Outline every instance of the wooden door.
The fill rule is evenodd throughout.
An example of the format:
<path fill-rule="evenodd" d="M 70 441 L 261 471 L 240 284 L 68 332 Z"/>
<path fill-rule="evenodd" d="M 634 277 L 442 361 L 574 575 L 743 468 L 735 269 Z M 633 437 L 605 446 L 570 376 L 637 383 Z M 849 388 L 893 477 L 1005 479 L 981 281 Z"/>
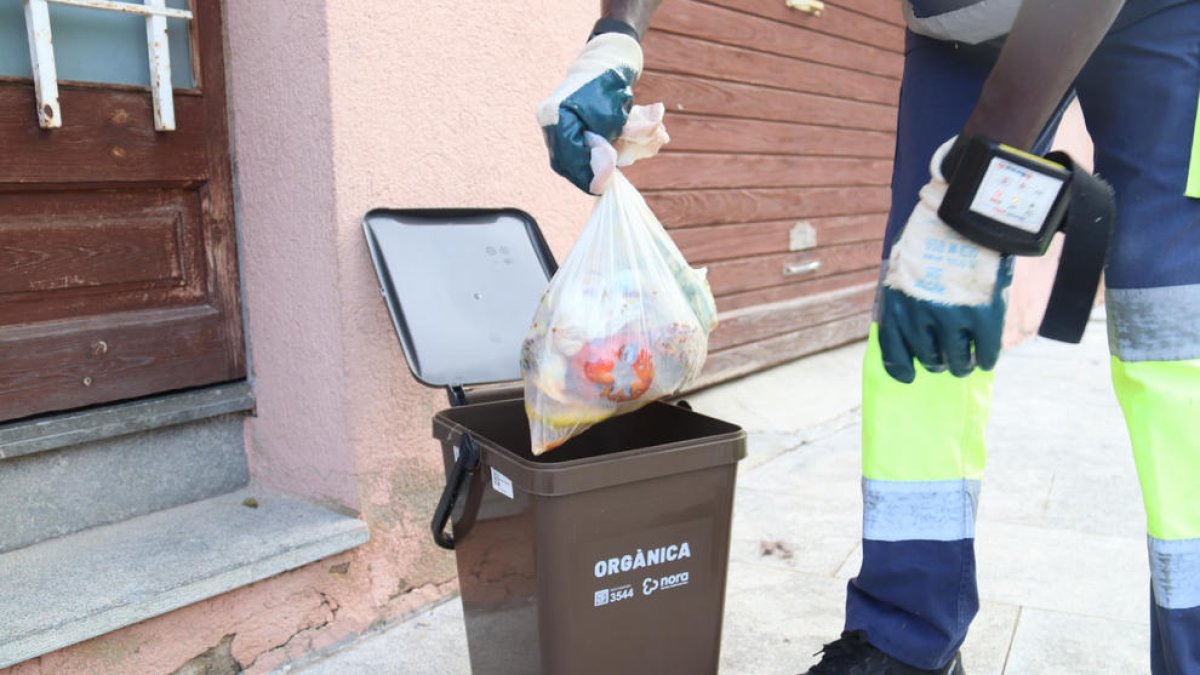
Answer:
<path fill-rule="evenodd" d="M 34 87 L 30 78 L 10 75 L 0 79 L 0 415 L 0 421 L 242 378 L 246 373 L 240 309 L 226 109 L 220 0 L 191 0 L 190 37 L 193 59 L 172 67 L 192 67 L 194 86 L 174 91 L 176 131 L 156 132 L 150 89 L 138 86 L 60 81 L 61 129 L 41 129 L 37 118 Z M 55 51 L 66 49 L 65 37 L 56 35 Z"/>
<path fill-rule="evenodd" d="M 635 90 L 639 103 L 665 101 L 671 142 L 657 158 L 631 167 L 629 174 L 693 266 L 706 265 L 721 314 L 721 324 L 710 340 L 710 357 L 701 384 L 736 376 L 863 337 L 868 327 L 887 211 L 903 43 L 902 18 L 897 0 L 827 0 L 824 14 L 818 17 L 787 8 L 784 0 L 665 0 L 644 40 L 646 70 Z"/>

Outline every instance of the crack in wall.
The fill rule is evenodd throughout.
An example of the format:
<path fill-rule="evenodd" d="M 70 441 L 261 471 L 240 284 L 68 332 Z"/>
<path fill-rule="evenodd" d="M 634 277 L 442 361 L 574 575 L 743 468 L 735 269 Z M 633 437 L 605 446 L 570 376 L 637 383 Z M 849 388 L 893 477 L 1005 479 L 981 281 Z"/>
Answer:
<path fill-rule="evenodd" d="M 288 636 L 286 640 L 259 653 L 243 668 L 248 671 L 255 666 L 259 659 L 266 655 L 286 650 L 295 639 L 303 634 L 317 632 L 325 628 L 335 621 L 341 608 L 339 603 L 333 598 L 321 591 L 316 591 L 321 599 L 319 607 L 326 611 L 325 619 L 318 623 L 302 627 L 298 629 Z"/>

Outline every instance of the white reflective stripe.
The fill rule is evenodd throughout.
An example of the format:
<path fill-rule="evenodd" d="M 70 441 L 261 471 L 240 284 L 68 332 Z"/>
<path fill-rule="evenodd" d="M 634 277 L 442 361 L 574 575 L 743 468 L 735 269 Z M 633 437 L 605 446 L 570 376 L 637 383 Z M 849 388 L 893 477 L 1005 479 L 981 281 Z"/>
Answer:
<path fill-rule="evenodd" d="M 864 539 L 876 541 L 898 541 L 919 540 L 952 541 L 974 538 L 975 521 L 981 484 L 978 480 L 918 481 L 887 481 L 863 479 L 864 509 Z"/>
<path fill-rule="evenodd" d="M 977 44 L 1005 35 L 1011 30 L 1022 0 L 982 0 L 978 3 L 959 9 L 928 17 L 916 17 L 909 2 L 903 4 L 905 18 L 908 28 L 915 33 L 936 39 L 957 41 L 969 44 Z"/>
<path fill-rule="evenodd" d="M 1129 289 L 1106 289 L 1106 300 L 1110 352 L 1123 362 L 1148 361 L 1180 361 L 1200 358 L 1200 284 L 1164 287 Z"/>
<path fill-rule="evenodd" d="M 1200 607 L 1200 539 L 1166 541 L 1148 537 L 1148 544 L 1152 582 L 1156 604 L 1163 609 L 1187 609 Z"/>

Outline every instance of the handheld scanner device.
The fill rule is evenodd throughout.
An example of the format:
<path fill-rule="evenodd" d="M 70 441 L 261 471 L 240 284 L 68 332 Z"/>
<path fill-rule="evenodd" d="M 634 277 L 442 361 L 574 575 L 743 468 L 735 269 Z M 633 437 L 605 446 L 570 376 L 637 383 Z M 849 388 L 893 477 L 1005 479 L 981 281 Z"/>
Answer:
<path fill-rule="evenodd" d="M 942 168 L 950 183 L 938 214 L 945 223 L 973 242 L 1005 254 L 1039 256 L 1045 253 L 1055 233 L 1062 227 L 1068 205 L 1072 171 L 1058 163 L 976 135 L 955 144 Z"/>
<path fill-rule="evenodd" d="M 976 244 L 1010 255 L 1043 255 L 1057 231 L 1062 230 L 1066 236 L 1047 309 L 1038 332 L 1044 337 L 1067 342 L 1079 342 L 1086 327 L 1107 257 L 1115 220 L 1114 190 L 1098 177 L 1080 168 L 1066 153 L 1052 152 L 1045 159 L 976 135 L 955 142 L 942 168 L 950 183 L 937 215 L 949 226 Z"/>

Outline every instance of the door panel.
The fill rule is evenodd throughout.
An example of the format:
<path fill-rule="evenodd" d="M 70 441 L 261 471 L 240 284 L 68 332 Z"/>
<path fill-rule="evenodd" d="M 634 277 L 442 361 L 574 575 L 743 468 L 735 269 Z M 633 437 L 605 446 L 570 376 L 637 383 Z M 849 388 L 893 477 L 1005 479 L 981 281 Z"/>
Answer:
<path fill-rule="evenodd" d="M 114 91 L 109 89 L 60 84 L 60 105 L 65 123 L 61 129 L 41 130 L 34 115 L 36 100 L 32 84 L 0 81 L 0 136 L 3 140 L 5 161 L 0 162 L 0 192 L 25 189 L 30 184 L 59 185 L 64 183 L 191 182 L 197 183 L 208 179 L 213 169 L 207 138 L 210 127 L 223 126 L 224 107 L 214 112 L 222 117 L 209 124 L 210 102 L 206 95 L 175 93 L 176 131 L 155 132 L 153 104 L 147 91 Z"/>
<path fill-rule="evenodd" d="M 194 0 L 192 35 L 199 88 L 175 92 L 177 131 L 156 132 L 149 89 L 59 82 L 63 128 L 44 131 L 38 126 L 32 82 L 21 78 L 0 81 L 0 133 L 6 158 L 0 165 L 0 421 L 242 378 L 245 366 L 239 299 L 219 1 Z"/>
<path fill-rule="evenodd" d="M 3 196 L 5 207 L 0 217 L 0 317 L 7 323 L 61 320 L 79 316 L 206 302 L 207 282 L 200 200 L 198 190 L 142 188 L 98 191 L 84 190 L 24 192 Z"/>

